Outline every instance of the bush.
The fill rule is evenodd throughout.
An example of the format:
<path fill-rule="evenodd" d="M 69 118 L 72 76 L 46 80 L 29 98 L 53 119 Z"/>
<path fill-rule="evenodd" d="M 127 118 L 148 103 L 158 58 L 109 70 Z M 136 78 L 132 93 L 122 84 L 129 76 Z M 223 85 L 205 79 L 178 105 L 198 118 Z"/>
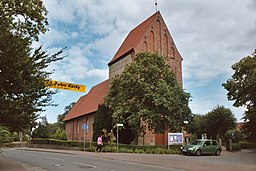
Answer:
<path fill-rule="evenodd" d="M 145 146 L 135 145 L 119 144 L 119 149 L 117 149 L 116 144 L 106 143 L 104 143 L 104 145 L 102 149 L 103 152 L 113 152 L 132 153 L 139 153 L 158 154 L 179 154 L 181 145 L 175 145 L 169 146 L 169 149 L 167 149 L 167 146 Z M 82 150 L 84 146 L 84 142 L 82 141 L 68 141 L 53 139 L 49 139 L 35 138 L 31 140 L 32 145 L 33 144 L 46 144 L 62 146 L 67 147 L 78 147 Z M 87 142 L 89 141 L 85 142 L 85 147 L 86 151 L 95 151 L 97 145 L 96 142 Z"/>
<path fill-rule="evenodd" d="M 234 130 L 228 130 L 224 135 L 224 139 L 225 143 L 228 143 L 230 138 L 232 141 L 232 143 L 237 143 L 241 140 L 243 140 L 243 134 L 241 132 Z"/>
<path fill-rule="evenodd" d="M 256 149 L 256 142 L 250 142 L 242 141 L 240 142 L 241 148 L 242 149 Z"/>
<path fill-rule="evenodd" d="M 240 143 L 232 143 L 232 151 L 242 150 L 241 149 Z"/>
<path fill-rule="evenodd" d="M 2 126 L 0 126 L 0 147 L 3 146 L 4 143 L 7 143 L 11 141 L 10 139 L 11 135 L 10 137 L 11 134 L 6 127 Z"/>

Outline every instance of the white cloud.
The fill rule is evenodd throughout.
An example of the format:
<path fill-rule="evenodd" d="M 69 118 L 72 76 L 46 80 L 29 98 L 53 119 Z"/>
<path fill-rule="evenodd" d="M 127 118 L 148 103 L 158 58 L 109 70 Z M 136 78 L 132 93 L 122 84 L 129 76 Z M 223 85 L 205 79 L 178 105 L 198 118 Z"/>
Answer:
<path fill-rule="evenodd" d="M 65 32 L 57 30 L 54 28 L 49 28 L 49 31 L 44 35 L 40 35 L 40 37 L 41 41 L 45 44 L 44 45 L 48 47 L 53 46 L 58 43 L 65 42 L 63 41 L 67 41 L 71 38 L 69 34 Z"/>
<path fill-rule="evenodd" d="M 86 74 L 89 78 L 97 77 L 101 80 L 105 80 L 108 79 L 108 71 L 109 73 L 108 69 L 103 70 L 105 69 L 91 69 L 93 70 L 89 70 Z"/>
<path fill-rule="evenodd" d="M 230 77 L 232 73 L 231 66 L 243 57 L 252 53 L 256 47 L 256 10 L 255 12 L 256 1 L 252 0 L 248 1 L 240 0 L 209 1 L 201 0 L 162 0 L 158 2 L 158 7 L 164 19 L 183 58 L 183 76 L 186 89 L 193 91 L 206 89 L 211 86 L 213 79 L 220 86 L 215 89 L 222 89 L 220 80 L 218 78 L 225 76 Z M 108 76 L 108 72 L 107 64 L 115 54 L 128 32 L 144 20 L 155 12 L 154 1 L 142 0 L 138 1 L 134 0 L 72 0 L 44 0 L 49 13 L 50 30 L 43 39 L 46 46 L 55 49 L 62 46 L 68 46 L 67 52 L 68 58 L 49 67 L 56 70 L 53 77 L 62 81 L 78 81 L 87 79 L 96 82 L 95 80 L 104 80 Z M 191 104 L 191 107 L 194 112 L 203 113 L 209 111 L 219 103 L 228 104 L 227 99 L 216 95 L 214 98 L 206 97 L 202 94 L 195 94 L 194 100 Z"/>
<path fill-rule="evenodd" d="M 224 74 L 231 74 L 231 65 L 233 64 L 243 57 L 252 53 L 255 47 L 256 37 L 255 22 L 256 13 L 247 9 L 247 3 L 243 1 L 210 1 L 194 0 L 189 2 L 182 0 L 178 3 L 175 1 L 170 2 L 164 1 L 166 8 L 164 18 L 166 15 L 170 30 L 173 34 L 173 37 L 184 59 L 183 64 L 184 74 L 183 72 L 184 79 L 192 80 L 194 86 L 205 86 L 215 79 Z M 167 8 L 171 8 L 174 10 L 167 10 Z M 194 84 L 194 82 L 198 82 L 200 84 Z"/>

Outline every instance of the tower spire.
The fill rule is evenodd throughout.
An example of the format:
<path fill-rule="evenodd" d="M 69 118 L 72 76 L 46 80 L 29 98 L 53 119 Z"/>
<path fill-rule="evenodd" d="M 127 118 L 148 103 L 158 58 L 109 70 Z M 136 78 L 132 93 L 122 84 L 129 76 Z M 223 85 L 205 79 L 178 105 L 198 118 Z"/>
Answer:
<path fill-rule="evenodd" d="M 157 6 L 158 5 L 157 0 L 155 0 L 156 12 L 158 11 Z"/>

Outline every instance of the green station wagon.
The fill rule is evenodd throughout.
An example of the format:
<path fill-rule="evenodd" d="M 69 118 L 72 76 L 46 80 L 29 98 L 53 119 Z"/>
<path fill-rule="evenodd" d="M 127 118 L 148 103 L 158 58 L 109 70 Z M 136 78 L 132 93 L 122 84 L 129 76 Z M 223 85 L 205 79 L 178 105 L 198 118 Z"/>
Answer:
<path fill-rule="evenodd" d="M 181 152 L 184 154 L 188 154 L 195 155 L 199 156 L 205 154 L 213 154 L 219 156 L 222 150 L 221 146 L 219 144 L 216 140 L 206 139 L 198 139 L 190 144 L 182 146 L 181 148 Z"/>

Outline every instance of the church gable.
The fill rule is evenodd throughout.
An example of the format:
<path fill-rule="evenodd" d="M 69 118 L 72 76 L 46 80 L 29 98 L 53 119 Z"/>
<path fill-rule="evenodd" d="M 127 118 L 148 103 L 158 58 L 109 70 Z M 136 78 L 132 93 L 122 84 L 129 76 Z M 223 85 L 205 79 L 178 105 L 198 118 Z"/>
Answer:
<path fill-rule="evenodd" d="M 159 11 L 155 15 L 154 19 L 149 26 L 137 46 L 135 46 L 135 52 L 137 53 L 143 51 L 157 52 L 166 57 L 171 59 L 180 58 L 182 59 L 181 56 L 178 51 L 173 40 L 167 27 Z"/>
<path fill-rule="evenodd" d="M 158 11 L 140 24 L 131 31 L 126 38 L 118 50 L 115 55 L 109 63 L 109 77 L 110 81 L 117 75 L 122 73 L 126 65 L 133 61 L 137 53 L 146 51 L 153 52 L 157 52 L 162 55 L 167 57 L 167 62 L 168 64 L 176 74 L 177 79 L 181 85 L 182 83 L 182 65 L 181 67 L 182 58 L 177 48 L 163 19 L 159 11 Z"/>

